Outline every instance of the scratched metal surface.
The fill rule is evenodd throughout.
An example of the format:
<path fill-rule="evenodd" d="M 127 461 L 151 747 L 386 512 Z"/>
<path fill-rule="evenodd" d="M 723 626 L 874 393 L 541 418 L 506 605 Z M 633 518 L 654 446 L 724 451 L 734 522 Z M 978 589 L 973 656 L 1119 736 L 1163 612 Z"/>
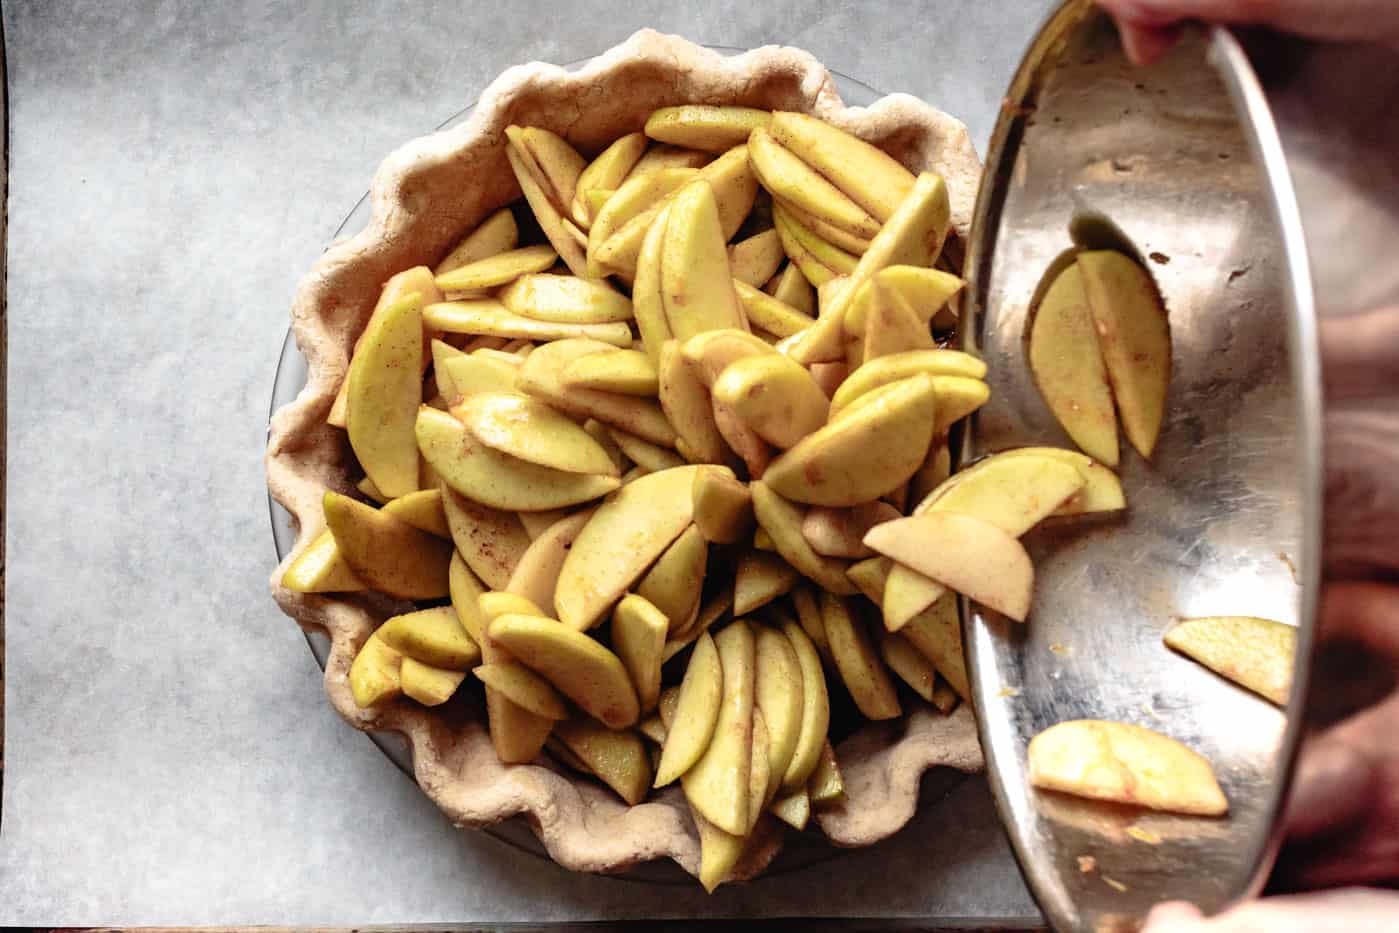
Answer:
<path fill-rule="evenodd" d="M 1297 625 L 1311 613 L 1319 563 L 1319 379 L 1309 323 L 1294 350 L 1293 314 L 1311 318 L 1310 286 L 1299 240 L 1286 242 L 1290 188 L 1279 220 L 1274 189 L 1217 71 L 1208 65 L 1211 37 L 1195 33 L 1160 64 L 1144 71 L 1127 68 L 1108 22 L 1091 13 L 1085 26 L 1063 29 L 1023 100 L 1037 102 L 993 140 L 987 175 L 998 172 L 999 193 L 983 191 L 982 236 L 968 260 L 977 341 L 991 373 L 992 398 L 975 419 L 970 456 L 1032 443 L 1074 447 L 1040 398 L 1025 360 L 1024 327 L 1032 297 L 1050 263 L 1071 246 L 1069 220 L 1094 211 L 1112 219 L 1144 258 L 1166 301 L 1174 343 L 1167 420 L 1151 464 L 1123 445 L 1123 479 L 1129 511 L 1114 518 L 1057 525 L 1026 537 L 1038 574 L 1030 624 L 1021 626 L 975 606 L 967 624 L 978 711 L 998 802 L 1032 889 L 1051 920 L 1065 930 L 1132 929 L 1155 901 L 1178 896 L 1213 909 L 1249 891 L 1272 856 L 1274 821 L 1296 733 L 1284 712 L 1163 647 L 1160 636 L 1179 617 L 1253 614 Z M 1229 817 L 1216 820 L 1147 813 L 1031 790 L 1024 769 L 1028 739 L 1057 721 L 1106 718 L 1139 724 L 1179 739 L 1211 759 L 1231 804 Z M 1126 834 L 1130 826 L 1161 840 L 1152 845 Z M 1080 871 L 1082 856 L 1096 860 L 1096 871 Z"/>

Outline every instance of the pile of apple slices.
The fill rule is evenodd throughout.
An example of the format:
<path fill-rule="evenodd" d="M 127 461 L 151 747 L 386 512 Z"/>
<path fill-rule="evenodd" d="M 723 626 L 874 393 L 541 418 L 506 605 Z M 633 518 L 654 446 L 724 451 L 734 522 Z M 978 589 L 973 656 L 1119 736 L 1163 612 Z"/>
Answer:
<path fill-rule="evenodd" d="M 1028 608 L 1031 568 L 1016 538 L 1045 517 L 1122 509 L 1122 491 L 1112 472 L 1077 452 L 1043 449 L 1005 452 L 949 479 L 948 430 L 989 398 L 981 361 L 934 343 L 962 281 L 934 267 L 949 229 L 949 196 L 937 175 L 915 176 L 877 148 L 809 116 L 724 107 L 668 107 L 587 163 L 565 140 L 541 128 L 508 128 L 508 160 L 546 243 L 521 244 L 516 216 L 507 207 L 470 232 L 435 268 L 413 267 L 389 279 L 357 345 L 327 421 L 344 428 L 360 468 L 362 499 L 328 490 L 323 500 L 326 529 L 287 568 L 282 585 L 305 593 L 374 591 L 417 606 L 385 621 L 363 644 L 348 674 L 355 701 L 365 709 L 406 697 L 427 707 L 449 702 L 471 673 L 483 686 L 491 743 L 504 763 L 533 762 L 546 747 L 562 765 L 596 776 L 630 804 L 678 780 L 702 837 L 701 881 L 711 889 L 728 875 L 764 812 L 801 829 L 814 808 L 844 792 L 832 744 L 828 675 L 843 685 L 863 718 L 894 719 L 904 709 L 896 679 L 945 712 L 968 693 L 953 590 L 1022 620 Z"/>

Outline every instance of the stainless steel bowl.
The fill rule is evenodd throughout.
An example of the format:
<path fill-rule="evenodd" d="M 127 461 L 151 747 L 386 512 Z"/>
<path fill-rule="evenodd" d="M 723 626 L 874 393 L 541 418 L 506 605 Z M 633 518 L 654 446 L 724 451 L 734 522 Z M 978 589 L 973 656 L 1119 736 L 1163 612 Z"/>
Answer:
<path fill-rule="evenodd" d="M 1093 213 L 1109 218 L 1146 260 L 1168 306 L 1174 349 L 1167 421 L 1152 464 L 1125 450 L 1122 474 L 1130 508 L 1121 518 L 1044 529 L 1025 539 L 1037 567 L 1035 608 L 1027 626 L 967 605 L 964 623 L 979 723 L 998 806 L 1032 891 L 1053 925 L 1064 930 L 1134 929 L 1154 902 L 1182 897 L 1211 912 L 1258 889 L 1278 843 L 1278 820 L 1298 737 L 1318 585 L 1321 485 L 1319 370 L 1311 287 L 1295 200 L 1270 114 L 1254 73 L 1235 39 L 1226 30 L 1193 31 L 1160 63 L 1141 70 L 1126 63 L 1113 24 L 1087 0 L 1071 0 L 1052 15 L 1030 48 L 1006 98 L 991 146 L 968 254 L 968 345 L 989 363 L 993 397 L 972 422 L 963 459 L 1029 443 L 1074 447 L 1045 406 L 1026 366 L 1023 339 L 1027 309 L 1045 271 L 1072 243 L 1070 221 Z M 1217 820 L 1146 813 L 1033 790 L 1025 778 L 1028 739 L 1056 722 L 1080 717 L 1142 724 L 1183 741 L 1211 759 L 1231 804 L 1229 817 Z M 1220 614 L 1262 615 L 1300 627 L 1290 715 L 1163 647 L 1161 636 L 1176 618 Z"/>

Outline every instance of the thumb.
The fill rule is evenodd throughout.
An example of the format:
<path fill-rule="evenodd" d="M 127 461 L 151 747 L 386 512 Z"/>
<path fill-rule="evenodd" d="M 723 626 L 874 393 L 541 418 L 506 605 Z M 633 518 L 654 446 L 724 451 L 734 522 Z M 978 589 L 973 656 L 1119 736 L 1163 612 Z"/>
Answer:
<path fill-rule="evenodd" d="M 1353 933 L 1358 930 L 1392 930 L 1399 917 L 1399 893 L 1360 888 L 1351 888 L 1311 894 L 1267 898 L 1246 903 L 1211 918 L 1204 918 L 1194 906 L 1177 902 L 1160 905 L 1149 915 L 1142 933 Z"/>

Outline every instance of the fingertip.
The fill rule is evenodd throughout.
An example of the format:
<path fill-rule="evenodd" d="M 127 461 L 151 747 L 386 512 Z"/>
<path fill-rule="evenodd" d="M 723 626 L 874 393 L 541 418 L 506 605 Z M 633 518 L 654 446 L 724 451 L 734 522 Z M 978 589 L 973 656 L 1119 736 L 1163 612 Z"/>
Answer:
<path fill-rule="evenodd" d="M 1141 933 L 1186 933 L 1199 929 L 1203 920 L 1203 913 L 1192 904 L 1181 901 L 1161 903 L 1152 909 L 1147 918 Z"/>

